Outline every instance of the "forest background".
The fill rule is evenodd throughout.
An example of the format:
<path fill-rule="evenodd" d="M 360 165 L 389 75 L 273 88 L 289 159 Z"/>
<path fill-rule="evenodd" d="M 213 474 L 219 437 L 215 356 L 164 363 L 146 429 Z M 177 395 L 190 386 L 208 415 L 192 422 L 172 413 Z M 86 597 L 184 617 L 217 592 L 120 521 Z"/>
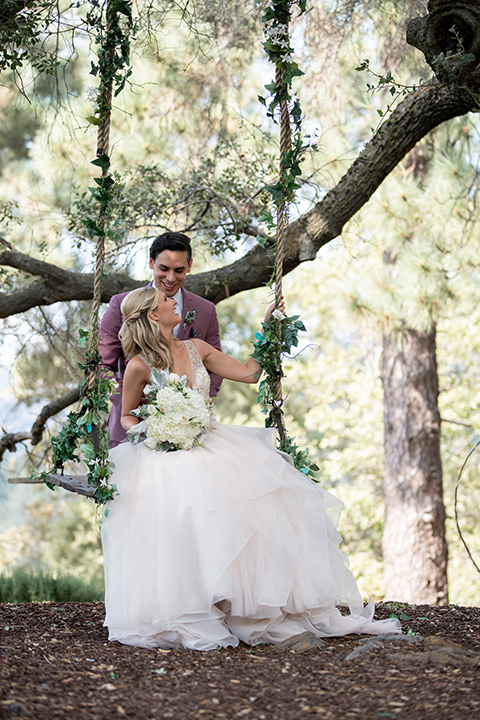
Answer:
<path fill-rule="evenodd" d="M 422 332 L 436 325 L 443 479 L 449 561 L 448 574 L 451 603 L 476 604 L 478 578 L 455 529 L 453 492 L 462 462 L 479 437 L 478 244 L 478 120 L 468 114 L 438 126 L 405 158 L 336 238 L 285 277 L 284 292 L 290 313 L 299 313 L 308 328 L 296 358 L 285 363 L 286 422 L 290 432 L 319 465 L 318 480 L 346 503 L 341 525 L 345 549 L 363 592 L 382 599 L 383 467 L 383 395 L 380 366 L 386 332 L 404 325 Z M 138 21 L 127 87 L 114 101 L 111 160 L 118 177 L 120 240 L 108 247 L 108 270 L 148 280 L 147 250 L 152 238 L 166 228 L 189 232 L 195 243 L 194 272 L 212 270 L 232 262 L 255 243 L 255 235 L 268 232 L 261 218 L 270 201 L 264 187 L 275 178 L 278 159 L 278 134 L 257 98 L 273 74 L 262 49 L 261 9 L 256 2 L 153 3 L 148 23 Z M 70 30 L 94 3 L 60 3 L 59 34 L 44 35 L 42 47 L 60 64 L 43 68 L 25 59 L 20 77 L 7 68 L 0 76 L 0 211 L 2 243 L 62 268 L 91 273 L 93 266 L 92 244 L 80 223 L 87 210 L 96 137 L 90 88 L 96 81 L 89 73 L 96 46 L 87 34 Z M 302 216 L 335 185 L 396 104 L 433 74 L 422 54 L 405 43 L 407 21 L 426 12 L 426 2 L 319 2 L 291 27 L 299 64 L 306 74 L 295 82 L 305 115 L 304 126 L 319 149 L 307 153 L 292 219 Z M 43 406 L 79 383 L 78 328 L 89 326 L 89 302 L 72 301 L 9 316 L 2 331 L 2 399 L 0 423 L 6 433 L 29 427 Z M 102 561 L 93 502 L 44 487 L 3 485 L 0 545 L 0 571 L 19 566 L 67 572 L 101 583 Z M 246 290 L 217 303 L 224 351 L 245 358 L 270 295 L 267 287 Z M 480 555 L 478 457 L 471 456 L 460 487 L 459 512 L 463 530 L 474 557 Z M 222 422 L 262 425 L 255 389 L 225 382 L 214 411 Z M 48 460 L 49 436 L 61 427 L 62 415 L 49 420 L 45 441 L 33 448 L 27 442 L 2 456 L 2 477 L 25 476 Z M 19 282 L 11 271 L 2 270 L 6 290 Z"/>

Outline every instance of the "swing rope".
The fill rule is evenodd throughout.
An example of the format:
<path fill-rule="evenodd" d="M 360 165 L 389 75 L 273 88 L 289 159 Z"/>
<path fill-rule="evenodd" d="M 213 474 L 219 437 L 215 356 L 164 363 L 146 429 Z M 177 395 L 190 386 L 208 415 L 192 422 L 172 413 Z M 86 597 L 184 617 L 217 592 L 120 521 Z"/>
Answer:
<path fill-rule="evenodd" d="M 98 232 L 96 236 L 95 268 L 92 306 L 90 320 L 90 327 L 89 342 L 86 352 L 88 372 L 83 396 L 87 397 L 99 392 L 99 376 L 100 366 L 99 343 L 99 318 L 101 298 L 101 289 L 105 258 L 105 230 L 107 223 L 105 206 L 101 206 L 98 219 Z M 97 142 L 96 157 L 109 157 L 109 152 L 111 121 L 111 112 L 113 92 L 113 79 L 111 75 L 101 86 L 99 105 L 101 109 L 100 122 L 97 135 Z M 97 454 L 101 452 L 98 424 L 92 422 L 91 435 L 94 452 Z M 107 2 L 106 14 L 107 24 L 107 33 L 111 29 L 114 13 L 111 3 Z M 101 180 L 105 181 L 110 171 L 110 164 L 106 163 L 101 166 L 102 171 Z M 111 49 L 109 55 L 113 55 Z"/>
<path fill-rule="evenodd" d="M 277 217 L 277 239 L 276 262 L 276 304 L 278 305 L 282 296 L 283 265 L 284 247 L 284 241 L 286 230 L 288 223 L 288 204 L 283 194 L 278 206 Z M 290 120 L 288 106 L 286 100 L 282 99 L 280 105 L 280 144 L 279 181 L 281 182 L 283 176 L 286 168 L 286 157 L 291 148 L 291 137 Z M 283 83 L 284 70 L 278 62 L 276 70 L 276 84 L 279 88 Z"/>
<path fill-rule="evenodd" d="M 289 214 L 289 207 L 284 193 L 277 206 L 276 258 L 275 263 L 275 305 L 279 307 L 283 293 L 283 274 L 284 244 Z M 286 159 L 291 147 L 291 139 L 290 116 L 287 102 L 284 97 L 280 103 L 280 146 L 279 181 L 281 184 L 286 168 Z M 286 441 L 286 430 L 282 408 L 283 404 L 282 377 L 282 347 L 281 340 L 278 344 L 278 376 L 276 381 L 272 414 L 282 443 Z M 275 83 L 278 89 L 284 84 L 284 72 L 282 63 L 277 62 Z M 278 335 L 280 340 L 282 332 L 281 320 L 278 320 Z"/>
<path fill-rule="evenodd" d="M 277 213 L 277 238 L 276 261 L 276 305 L 278 306 L 282 296 L 283 265 L 284 253 L 284 242 L 288 220 L 289 212 L 288 203 L 283 195 L 279 203 Z M 284 97 L 280 103 L 280 155 L 279 170 L 280 174 L 279 181 L 281 182 L 287 166 L 286 160 L 287 156 L 291 149 L 291 137 L 290 118 L 289 111 L 286 99 Z M 276 85 L 279 89 L 284 83 L 284 70 L 282 64 L 277 62 L 276 73 Z"/>
<path fill-rule="evenodd" d="M 275 306 L 279 308 L 283 294 L 283 276 L 286 239 L 289 216 L 289 205 L 292 201 L 298 188 L 297 178 L 301 173 L 301 163 L 306 149 L 310 146 L 304 144 L 302 129 L 302 113 L 299 100 L 291 91 L 293 79 L 303 74 L 293 56 L 289 32 L 293 7 L 297 6 L 299 16 L 306 12 L 307 0 L 269 0 L 262 17 L 265 40 L 262 46 L 275 68 L 275 80 L 264 87 L 270 94 L 270 99 L 259 96 L 259 100 L 267 108 L 267 116 L 280 125 L 279 176 L 275 184 L 266 186 L 266 190 L 271 194 L 276 212 L 276 220 L 271 212 L 264 215 L 269 229 L 276 228 L 276 243 L 274 265 L 271 282 L 275 281 Z M 290 455 L 295 466 L 303 473 L 314 479 L 318 466 L 310 459 L 308 449 L 302 450 L 287 433 L 283 416 L 282 369 L 282 358 L 298 345 L 298 332 L 306 329 L 298 315 L 284 317 L 274 312 L 267 322 L 262 323 L 263 332 L 255 334 L 253 357 L 258 361 L 264 372 L 264 377 L 260 382 L 257 400 L 266 416 L 265 423 L 267 427 L 276 427 L 278 433 L 277 442 L 279 449 Z M 263 246 L 262 238 L 256 237 L 259 244 Z"/>
<path fill-rule="evenodd" d="M 115 496 L 115 487 L 109 483 L 110 469 L 108 435 L 100 431 L 101 417 L 108 409 L 108 398 L 112 389 L 112 379 L 102 369 L 99 348 L 99 316 L 105 255 L 105 237 L 115 237 L 109 229 L 114 182 L 110 174 L 109 146 L 110 141 L 112 98 L 122 90 L 131 71 L 129 67 L 129 34 L 132 27 L 131 1 L 108 0 L 106 4 L 106 23 L 102 25 L 102 8 L 92 19 L 100 47 L 98 54 L 98 66 L 92 65 L 92 74 L 100 76 L 100 83 L 93 123 L 98 126 L 96 156 L 92 164 L 101 169 L 101 176 L 93 178 L 97 187 L 89 188 L 92 199 L 99 204 L 96 216 L 83 219 L 91 239 L 96 238 L 93 297 L 89 331 L 80 330 L 80 336 L 86 343 L 85 360 L 83 364 L 85 375 L 82 383 L 81 404 L 79 409 L 70 413 L 64 426 L 58 435 L 52 438 L 52 470 L 41 473 L 40 477 L 50 486 L 59 485 L 69 490 L 92 497 L 100 505 Z M 79 457 L 76 453 L 78 445 L 87 468 L 87 476 L 64 476 L 64 464 L 68 461 L 78 462 Z M 124 33 L 121 23 L 122 16 L 127 29 Z"/>
<path fill-rule="evenodd" d="M 93 299 L 91 314 L 89 344 L 87 352 L 90 362 L 90 371 L 86 384 L 86 392 L 92 392 L 95 386 L 98 372 L 99 322 L 99 316 L 101 297 L 101 286 L 105 257 L 105 238 L 106 216 L 105 207 L 102 207 L 99 214 L 98 225 L 100 231 L 96 237 L 96 248 Z M 101 87 L 99 106 L 102 110 L 97 136 L 97 144 L 96 157 L 109 156 L 110 133 L 111 127 L 111 112 L 113 92 L 113 79 L 111 76 Z M 107 3 L 107 33 L 112 25 L 114 11 L 111 3 Z M 102 165 L 102 181 L 109 175 L 109 163 Z"/>
<path fill-rule="evenodd" d="M 105 212 L 101 212 L 99 220 L 99 227 L 102 232 L 97 236 L 93 296 L 93 300 L 91 314 L 91 349 L 97 349 L 99 341 L 99 314 L 101 298 L 101 284 L 103 273 L 105 254 L 105 239 L 104 232 L 106 223 Z M 109 144 L 111 121 L 111 113 L 109 110 L 107 118 L 105 117 L 103 125 L 98 129 L 97 146 L 97 157 L 103 154 L 108 156 L 109 152 Z M 111 105 L 112 95 L 112 83 L 104 89 L 102 101 Z M 106 178 L 109 173 L 109 169 L 105 167 L 102 171 L 102 178 Z"/>

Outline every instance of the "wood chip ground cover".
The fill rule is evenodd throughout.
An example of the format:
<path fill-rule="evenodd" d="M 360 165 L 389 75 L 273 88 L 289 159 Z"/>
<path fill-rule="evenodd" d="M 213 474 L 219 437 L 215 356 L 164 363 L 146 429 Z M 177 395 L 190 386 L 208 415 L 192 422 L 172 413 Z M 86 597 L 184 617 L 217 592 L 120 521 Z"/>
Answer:
<path fill-rule="evenodd" d="M 218 718 L 256 720 L 291 720 L 301 718 L 347 719 L 352 718 L 415 720 L 478 720 L 480 716 L 480 609 L 472 607 L 396 606 L 405 634 L 403 640 L 358 635 L 328 639 L 322 647 L 277 648 L 273 646 L 241 647 L 210 652 L 143 650 L 107 642 L 107 631 L 103 627 L 104 603 L 30 603 L 26 604 L 0 604 L 0 718 L 7 720 L 70 718 L 77 720 L 119 718 L 151 719 Z M 379 605 L 376 617 L 381 618 L 392 615 L 392 607 Z"/>

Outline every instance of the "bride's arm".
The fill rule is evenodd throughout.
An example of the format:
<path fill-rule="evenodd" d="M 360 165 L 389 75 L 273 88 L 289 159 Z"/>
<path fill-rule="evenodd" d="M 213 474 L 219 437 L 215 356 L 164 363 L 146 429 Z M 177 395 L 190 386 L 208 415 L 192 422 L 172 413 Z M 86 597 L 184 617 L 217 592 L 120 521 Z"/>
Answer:
<path fill-rule="evenodd" d="M 219 351 L 203 341 L 197 338 L 193 340 L 202 358 L 202 360 L 207 370 L 225 379 L 246 383 L 255 383 L 259 380 L 262 370 L 260 364 L 251 357 L 245 364 Z M 275 303 L 267 311 L 265 318 L 267 322 L 275 307 Z M 285 309 L 283 298 L 278 309 L 283 313 Z"/>
<path fill-rule="evenodd" d="M 129 429 L 140 422 L 140 419 L 129 413 L 139 407 L 141 403 L 143 391 L 150 377 L 150 370 L 142 360 L 138 357 L 134 357 L 128 362 L 125 373 L 123 384 L 121 424 L 125 431 Z"/>
<path fill-rule="evenodd" d="M 258 362 L 251 357 L 245 364 L 219 351 L 198 338 L 191 339 L 195 344 L 205 366 L 209 371 L 225 379 L 246 383 L 256 383 L 260 377 L 262 370 Z"/>

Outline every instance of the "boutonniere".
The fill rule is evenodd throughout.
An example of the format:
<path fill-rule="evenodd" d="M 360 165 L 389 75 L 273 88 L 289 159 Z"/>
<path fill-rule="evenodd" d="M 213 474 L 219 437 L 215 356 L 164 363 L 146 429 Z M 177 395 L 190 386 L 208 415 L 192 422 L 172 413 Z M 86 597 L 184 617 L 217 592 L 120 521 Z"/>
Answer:
<path fill-rule="evenodd" d="M 187 325 L 193 323 L 196 317 L 197 312 L 195 308 L 192 308 L 194 309 L 188 311 L 185 316 L 183 324 L 183 328 L 185 329 Z"/>

